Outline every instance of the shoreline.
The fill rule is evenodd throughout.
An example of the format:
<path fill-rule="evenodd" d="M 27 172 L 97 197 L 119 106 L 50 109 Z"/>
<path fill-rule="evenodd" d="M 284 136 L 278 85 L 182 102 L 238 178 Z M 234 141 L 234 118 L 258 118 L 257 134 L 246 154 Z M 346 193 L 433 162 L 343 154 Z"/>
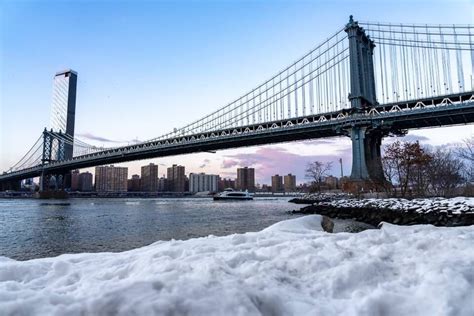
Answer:
<path fill-rule="evenodd" d="M 429 224 L 436 226 L 444 226 L 449 227 L 474 225 L 474 198 L 459 197 L 449 199 L 439 198 L 406 200 L 404 199 L 346 199 L 327 201 L 313 200 L 311 204 L 300 209 L 290 212 L 293 214 L 317 214 L 327 216 L 331 218 L 347 219 L 351 219 L 376 226 L 383 222 L 399 225 L 406 225 Z M 309 199 L 301 199 L 308 203 L 312 201 Z"/>

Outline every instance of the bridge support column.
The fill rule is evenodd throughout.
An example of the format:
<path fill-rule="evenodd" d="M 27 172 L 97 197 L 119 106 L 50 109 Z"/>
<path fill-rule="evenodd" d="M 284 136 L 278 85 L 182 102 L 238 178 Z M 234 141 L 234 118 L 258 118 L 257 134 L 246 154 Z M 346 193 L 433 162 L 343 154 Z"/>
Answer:
<path fill-rule="evenodd" d="M 375 45 L 373 41 L 366 35 L 364 30 L 351 16 L 349 22 L 346 26 L 345 30 L 348 35 L 349 49 L 351 91 L 349 95 L 352 111 L 352 116 L 364 120 L 367 109 L 377 105 L 375 86 L 375 78 L 373 64 L 373 52 Z M 361 125 L 350 127 L 346 130 L 352 141 L 352 170 L 350 179 L 343 188 L 354 193 L 365 192 L 372 190 L 378 190 L 386 183 L 382 166 L 380 150 L 383 134 L 382 130 L 375 128 L 369 124 L 365 123 L 361 123 Z"/>
<path fill-rule="evenodd" d="M 350 128 L 349 133 L 348 133 L 352 141 L 352 170 L 350 178 L 343 189 L 355 193 L 359 193 L 373 191 L 379 191 L 387 185 L 385 178 L 382 163 L 381 150 L 382 138 L 387 135 L 381 130 L 363 126 L 364 127 L 357 126 Z"/>
<path fill-rule="evenodd" d="M 381 151 L 382 133 L 376 130 L 370 130 L 366 127 L 355 127 L 350 130 L 352 143 L 352 166 L 351 179 L 356 180 L 372 180 L 378 182 L 384 182 L 384 176 L 381 157 Z"/>

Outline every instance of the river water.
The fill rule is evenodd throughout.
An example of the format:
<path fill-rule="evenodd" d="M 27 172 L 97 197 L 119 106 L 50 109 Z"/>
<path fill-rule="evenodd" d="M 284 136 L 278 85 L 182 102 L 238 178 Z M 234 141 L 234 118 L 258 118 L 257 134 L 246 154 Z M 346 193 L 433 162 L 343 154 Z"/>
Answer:
<path fill-rule="evenodd" d="M 107 199 L 91 199 L 81 198 L 64 200 L 12 199 L 0 199 L 0 255 L 19 260 L 56 256 L 65 253 L 100 252 L 112 252 L 123 251 L 147 245 L 159 240 L 184 239 L 214 235 L 218 236 L 245 232 L 258 231 L 277 222 L 298 216 L 287 212 L 301 207 L 288 202 L 288 198 L 257 198 L 252 201 L 214 201 L 208 198 Z M 355 232 L 371 227 L 367 225 L 348 220 L 335 220 L 335 231 L 344 231 Z"/>

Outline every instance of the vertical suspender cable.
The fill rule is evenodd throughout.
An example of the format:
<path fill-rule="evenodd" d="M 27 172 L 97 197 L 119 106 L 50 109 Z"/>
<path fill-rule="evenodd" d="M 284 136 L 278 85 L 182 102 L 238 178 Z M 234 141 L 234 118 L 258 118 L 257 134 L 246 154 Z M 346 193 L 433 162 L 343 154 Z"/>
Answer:
<path fill-rule="evenodd" d="M 458 37 L 456 32 L 456 28 L 453 24 L 454 39 L 456 50 L 456 62 L 457 66 L 458 84 L 459 91 L 462 92 L 464 91 L 464 77 L 462 63 L 462 52 L 461 48 L 459 44 Z"/>
<path fill-rule="evenodd" d="M 309 65 L 310 79 L 309 85 L 310 107 L 310 113 L 311 115 L 314 114 L 314 82 L 313 77 L 314 79 L 313 68 L 313 61 L 312 59 Z"/>

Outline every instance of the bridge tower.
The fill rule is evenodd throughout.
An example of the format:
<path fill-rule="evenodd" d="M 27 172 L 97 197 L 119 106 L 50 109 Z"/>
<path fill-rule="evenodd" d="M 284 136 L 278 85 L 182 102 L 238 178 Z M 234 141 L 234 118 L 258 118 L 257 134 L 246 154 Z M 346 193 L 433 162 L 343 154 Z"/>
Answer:
<path fill-rule="evenodd" d="M 346 26 L 345 31 L 348 35 L 349 44 L 350 74 L 351 91 L 349 97 L 351 103 L 352 113 L 353 117 L 361 116 L 361 122 L 351 125 L 347 130 L 348 134 L 351 138 L 352 142 L 352 170 L 350 178 L 352 183 L 358 184 L 359 189 L 383 183 L 385 181 L 382 167 L 380 150 L 382 138 L 384 134 L 382 130 L 363 122 L 362 115 L 365 109 L 377 105 L 375 87 L 375 83 L 373 59 L 374 42 L 365 34 L 365 30 L 350 16 L 349 22 Z"/>

